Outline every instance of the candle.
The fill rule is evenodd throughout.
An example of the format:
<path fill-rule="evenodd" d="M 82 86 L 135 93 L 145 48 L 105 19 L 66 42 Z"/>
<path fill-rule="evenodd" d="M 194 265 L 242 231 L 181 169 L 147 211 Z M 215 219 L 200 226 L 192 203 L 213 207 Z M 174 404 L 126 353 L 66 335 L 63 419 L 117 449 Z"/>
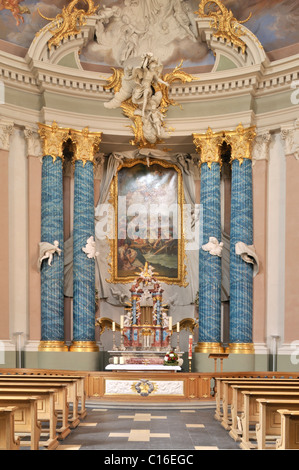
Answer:
<path fill-rule="evenodd" d="M 124 362 L 124 357 L 121 356 L 120 359 L 120 364 L 122 364 L 123 366 Z"/>
<path fill-rule="evenodd" d="M 192 359 L 192 351 L 193 337 L 191 334 L 189 337 L 189 348 L 188 355 L 188 359 Z"/>
<path fill-rule="evenodd" d="M 181 332 L 180 331 L 180 324 L 181 323 L 177 322 L 177 333 Z"/>
<path fill-rule="evenodd" d="M 172 328 L 172 317 L 169 317 L 169 329 L 171 332 Z"/>
<path fill-rule="evenodd" d="M 118 357 L 114 357 L 114 364 L 117 365 L 118 363 Z"/>
<path fill-rule="evenodd" d="M 112 331 L 115 332 L 115 322 L 112 322 Z"/>
<path fill-rule="evenodd" d="M 120 317 L 120 328 L 123 329 L 124 323 L 124 317 L 122 314 Z"/>

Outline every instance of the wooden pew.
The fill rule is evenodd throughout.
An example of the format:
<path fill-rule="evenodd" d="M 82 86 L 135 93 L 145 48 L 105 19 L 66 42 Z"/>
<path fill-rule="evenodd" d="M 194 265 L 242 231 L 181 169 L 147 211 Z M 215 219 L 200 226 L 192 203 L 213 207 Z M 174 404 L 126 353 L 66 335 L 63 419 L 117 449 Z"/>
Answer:
<path fill-rule="evenodd" d="M 19 450 L 20 446 L 20 438 L 15 436 L 14 415 L 18 408 L 15 406 L 8 406 L 6 407 L 1 407 L 0 410 L 0 450 Z"/>
<path fill-rule="evenodd" d="M 241 418 L 242 426 L 242 434 L 240 446 L 243 449 L 248 450 L 252 449 L 257 448 L 257 444 L 253 441 L 256 441 L 256 434 L 255 429 L 252 433 L 250 430 L 250 425 L 256 425 L 259 421 L 259 409 L 257 399 L 265 398 L 290 400 L 299 400 L 299 392 L 293 391 L 263 391 L 259 392 L 247 391 L 243 391 L 244 399 L 244 412 Z"/>
<path fill-rule="evenodd" d="M 292 411 L 288 409 L 286 410 L 282 409 L 278 411 L 281 416 L 281 437 L 277 441 L 276 446 L 276 450 L 288 450 L 299 449 L 298 431 L 299 427 L 299 411 Z"/>
<path fill-rule="evenodd" d="M 281 437 L 281 417 L 279 410 L 283 407 L 287 407 L 289 412 L 294 411 L 299 412 L 299 400 L 286 400 L 264 399 L 258 399 L 259 413 L 259 421 L 256 425 L 256 432 L 257 446 L 258 450 L 275 449 L 277 439 Z M 274 442 L 271 446 L 270 441 Z"/>
<path fill-rule="evenodd" d="M 40 383 L 25 381 L 19 381 L 21 380 L 13 381 L 14 380 L 7 381 L 3 380 L 0 376 L 0 386 L 2 389 L 17 388 L 34 388 L 38 390 L 47 390 L 51 389 L 55 390 L 55 410 L 62 415 L 57 415 L 57 420 L 61 423 L 56 429 L 58 433 L 58 439 L 62 440 L 70 434 L 71 430 L 68 421 L 69 409 L 69 405 L 67 399 L 67 384 L 53 382 L 46 382 Z"/>
<path fill-rule="evenodd" d="M 269 376 L 269 372 L 267 375 L 254 377 L 251 376 L 247 377 L 234 376 L 216 377 L 214 378 L 215 382 L 215 401 L 216 405 L 215 412 L 215 419 L 222 422 L 223 416 L 222 406 L 223 396 L 223 383 L 228 381 L 233 382 L 233 381 L 241 383 L 245 381 L 249 383 L 254 382 L 276 380 L 281 380 L 290 379 L 290 377 L 283 378 L 279 377 L 275 377 L 274 375 Z"/>
<path fill-rule="evenodd" d="M 40 442 L 40 446 L 44 447 L 49 450 L 53 450 L 59 445 L 58 440 L 58 435 L 56 430 L 57 424 L 57 415 L 55 411 L 55 399 L 56 389 L 47 389 L 43 390 L 39 388 L 19 387 L 14 388 L 8 387 L 1 388 L 1 383 L 0 386 L 0 397 L 7 395 L 13 397 L 39 395 L 41 399 L 38 399 L 37 408 L 37 415 L 39 422 L 47 422 L 49 429 L 48 431 L 49 437 L 47 441 Z M 46 429 L 42 428 L 42 433 L 46 432 Z"/>
<path fill-rule="evenodd" d="M 64 377 L 56 377 L 56 380 L 49 379 L 41 377 L 37 377 L 16 375 L 9 375 L 5 376 L 1 375 L 0 378 L 0 383 L 8 383 L 20 381 L 21 382 L 27 382 L 33 384 L 45 384 L 49 387 L 51 387 L 51 384 L 66 384 L 67 388 L 67 400 L 70 405 L 72 405 L 72 413 L 68 419 L 70 423 L 70 427 L 73 428 L 77 427 L 80 422 L 80 419 L 78 413 L 78 403 L 77 384 L 77 380 Z"/>
<path fill-rule="evenodd" d="M 30 441 L 24 441 L 20 440 L 20 446 L 30 446 L 32 450 L 39 450 L 39 444 L 41 429 L 41 425 L 38 420 L 37 409 L 37 402 L 40 397 L 38 396 L 21 396 L 15 397 L 8 395 L 6 396 L 4 395 L 0 397 L 0 407 L 4 407 L 11 406 L 19 408 L 15 411 L 14 418 L 15 433 L 30 435 Z"/>
<path fill-rule="evenodd" d="M 277 384 L 272 382 L 271 384 L 265 383 L 253 384 L 231 385 L 232 390 L 232 394 L 231 415 L 232 417 L 229 434 L 235 441 L 240 441 L 243 433 L 242 426 L 242 417 L 244 413 L 244 391 L 263 392 L 289 391 L 294 392 L 299 392 L 299 384 Z"/>
<path fill-rule="evenodd" d="M 221 425 L 227 430 L 231 429 L 233 418 L 232 406 L 233 400 L 233 391 L 232 387 L 236 385 L 243 386 L 243 385 L 250 386 L 257 386 L 255 385 L 267 386 L 282 385 L 280 386 L 291 385 L 299 385 L 299 379 L 270 379 L 235 379 L 223 380 L 221 384 L 222 390 L 222 410 Z"/>
<path fill-rule="evenodd" d="M 69 379 L 76 380 L 77 384 L 77 389 L 78 401 L 80 404 L 80 408 L 78 408 L 78 414 L 81 419 L 85 418 L 87 413 L 86 406 L 86 395 L 85 386 L 86 378 L 85 376 L 70 374 L 61 374 L 57 371 L 51 371 L 41 370 L 38 374 L 37 372 L 38 370 L 34 369 L 31 371 L 27 369 L 9 369 L 9 372 L 5 372 L 5 369 L 0 369 L 0 377 L 5 376 L 21 377 L 28 376 L 32 378 L 46 378 L 49 380 L 55 380 L 64 378 Z"/>

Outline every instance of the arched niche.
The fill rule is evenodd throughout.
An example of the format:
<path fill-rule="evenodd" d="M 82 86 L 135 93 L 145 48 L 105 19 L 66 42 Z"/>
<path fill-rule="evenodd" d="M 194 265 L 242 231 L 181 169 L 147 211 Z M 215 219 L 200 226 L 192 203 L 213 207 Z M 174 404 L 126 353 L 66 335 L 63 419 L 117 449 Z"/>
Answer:
<path fill-rule="evenodd" d="M 240 37 L 246 45 L 244 52 L 229 41 L 222 37 L 216 37 L 209 18 L 196 18 L 199 39 L 206 44 L 215 56 L 215 61 L 212 72 L 244 67 L 265 64 L 269 61 L 262 46 L 256 37 L 249 29 L 242 25 L 242 30 L 245 34 Z M 53 46 L 49 48 L 48 43 L 52 36 L 51 30 L 55 30 L 55 22 L 53 21 L 46 26 L 37 34 L 30 47 L 27 54 L 27 60 L 34 63 L 41 62 L 53 65 L 62 65 L 83 70 L 80 60 L 80 52 L 90 41 L 94 40 L 97 18 L 97 16 L 91 16 L 86 19 L 86 24 L 82 26 L 79 33 L 75 35 L 70 35 L 62 39 L 59 46 Z"/>

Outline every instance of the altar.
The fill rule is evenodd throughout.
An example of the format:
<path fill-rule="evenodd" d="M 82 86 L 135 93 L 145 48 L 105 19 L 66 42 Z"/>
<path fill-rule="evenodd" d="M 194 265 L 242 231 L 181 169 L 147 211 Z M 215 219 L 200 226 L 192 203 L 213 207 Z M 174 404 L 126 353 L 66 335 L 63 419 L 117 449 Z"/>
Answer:
<path fill-rule="evenodd" d="M 134 281 L 130 290 L 131 294 L 131 300 L 125 307 L 125 312 L 120 319 L 120 328 L 121 338 L 119 347 L 115 343 L 114 337 L 112 350 L 108 351 L 110 356 L 109 363 L 105 370 L 114 371 L 144 370 L 170 372 L 181 371 L 183 352 L 180 352 L 178 347 L 174 350 L 171 346 L 172 324 L 172 318 L 168 313 L 168 305 L 163 303 L 163 290 L 160 283 L 155 276 L 152 267 L 146 262 L 144 267 Z"/>

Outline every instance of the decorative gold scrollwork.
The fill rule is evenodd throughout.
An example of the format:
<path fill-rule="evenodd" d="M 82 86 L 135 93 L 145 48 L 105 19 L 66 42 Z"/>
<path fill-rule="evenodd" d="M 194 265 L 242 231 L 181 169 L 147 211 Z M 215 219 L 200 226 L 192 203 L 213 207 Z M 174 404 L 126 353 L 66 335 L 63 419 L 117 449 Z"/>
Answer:
<path fill-rule="evenodd" d="M 242 21 L 238 21 L 233 15 L 232 11 L 227 9 L 220 0 L 202 0 L 196 13 L 201 17 L 211 18 L 211 22 L 210 24 L 211 28 L 215 29 L 214 37 L 220 37 L 232 43 L 236 48 L 241 48 L 243 55 L 246 50 L 246 44 L 241 38 L 242 35 L 245 35 L 245 31 L 242 29 L 241 25 L 249 21 L 252 15 L 250 14 L 246 20 Z M 207 13 L 205 12 L 207 4 L 214 4 L 219 8 L 215 11 L 211 10 Z"/>
<path fill-rule="evenodd" d="M 95 6 L 93 0 L 83 0 L 88 6 L 87 12 L 83 9 L 77 9 L 76 5 L 81 0 L 72 0 L 67 6 L 63 7 L 62 12 L 57 15 L 56 18 L 47 18 L 38 10 L 41 17 L 49 21 L 55 21 L 56 27 L 51 28 L 50 26 L 48 29 L 52 34 L 52 38 L 48 41 L 48 45 L 49 51 L 53 45 L 54 46 L 58 47 L 63 39 L 80 33 L 82 27 L 86 22 L 86 17 L 95 14 L 97 10 L 98 6 Z"/>

